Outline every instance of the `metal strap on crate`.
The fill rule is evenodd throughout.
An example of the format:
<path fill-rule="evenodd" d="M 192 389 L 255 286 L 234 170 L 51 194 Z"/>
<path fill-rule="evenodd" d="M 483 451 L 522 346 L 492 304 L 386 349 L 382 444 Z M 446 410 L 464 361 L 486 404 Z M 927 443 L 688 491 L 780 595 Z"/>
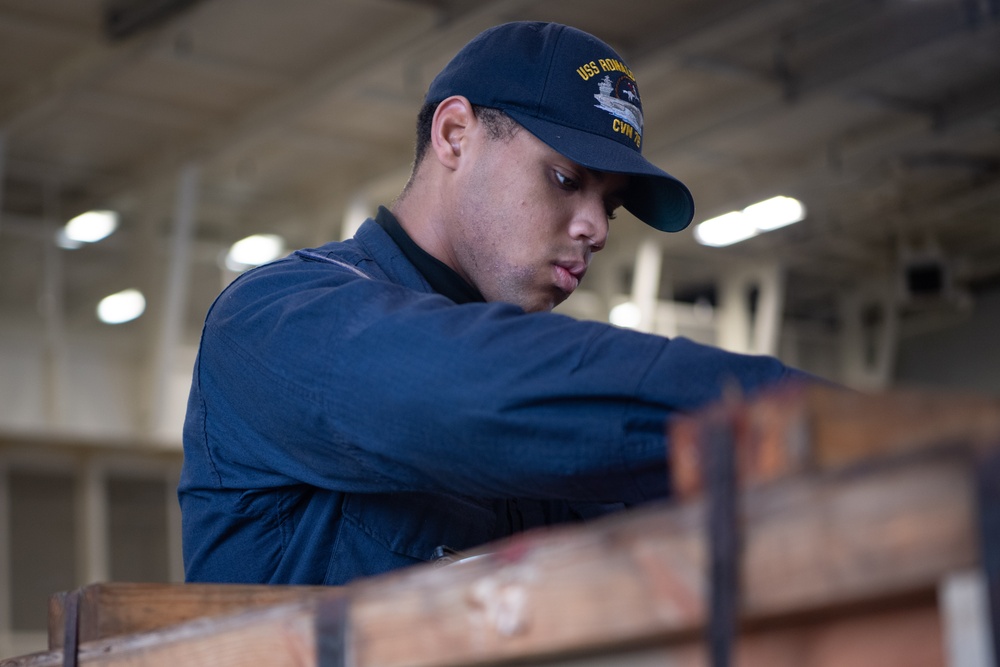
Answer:
<path fill-rule="evenodd" d="M 79 627 L 79 603 L 82 592 L 80 588 L 66 594 L 64 605 L 64 630 L 63 653 L 63 667 L 77 667 L 78 663 Z"/>
<path fill-rule="evenodd" d="M 316 614 L 315 629 L 317 652 L 317 667 L 344 667 L 348 664 L 347 653 L 348 649 L 347 640 L 347 632 L 349 616 L 350 598 L 347 594 L 320 601 Z"/>
<path fill-rule="evenodd" d="M 736 463 L 737 428 L 736 417 L 732 410 L 726 410 L 724 414 L 708 423 L 702 433 L 702 459 L 705 463 L 705 480 L 707 511 L 707 533 L 709 548 L 709 578 L 710 592 L 709 617 L 706 626 L 706 639 L 712 667 L 728 667 L 731 663 L 737 633 L 739 602 L 740 539 Z"/>

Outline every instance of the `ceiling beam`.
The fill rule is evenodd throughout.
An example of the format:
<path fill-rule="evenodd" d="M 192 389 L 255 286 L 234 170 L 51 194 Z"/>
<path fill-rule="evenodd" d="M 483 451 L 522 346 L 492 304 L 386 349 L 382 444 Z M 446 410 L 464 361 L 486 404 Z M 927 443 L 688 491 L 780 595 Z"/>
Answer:
<path fill-rule="evenodd" d="M 315 74 L 302 84 L 251 109 L 232 121 L 215 127 L 190 142 L 172 147 L 143 161 L 145 165 L 127 178 L 93 194 L 96 200 L 105 200 L 138 187 L 143 183 L 170 177 L 182 164 L 195 161 L 208 167 L 211 161 L 228 157 L 251 148 L 254 144 L 267 141 L 293 124 L 295 120 L 322 100 L 344 90 L 350 90 L 368 78 L 371 72 L 389 66 L 395 67 L 402 71 L 441 40 L 447 34 L 473 35 L 514 12 L 530 5 L 531 0 L 497 0 L 460 15 L 447 14 L 448 22 L 442 24 L 442 15 L 433 12 L 394 31 L 383 31 L 382 37 L 368 41 L 368 46 L 347 59 L 341 59 Z"/>
<path fill-rule="evenodd" d="M 71 98 L 153 50 L 169 43 L 176 21 L 164 25 L 160 28 L 126 41 L 112 44 L 101 41 L 92 41 L 48 71 L 32 77 L 29 83 L 5 96 L 0 102 L 0 132 L 5 131 L 9 134 L 22 128 L 63 108 Z M 238 11 L 237 0 L 214 0 L 215 6 L 224 1 L 234 5 L 233 10 Z"/>
<path fill-rule="evenodd" d="M 879 101 L 889 104 L 888 100 L 871 91 L 859 91 L 860 80 L 874 69 L 905 57 L 920 49 L 952 39 L 981 39 L 985 45 L 1000 32 L 1000 22 L 972 27 L 956 4 L 936 3 L 923 7 L 910 3 L 902 7 L 870 2 L 856 3 L 855 12 L 862 12 L 871 28 L 865 39 L 841 40 L 811 54 L 797 53 L 793 38 L 791 45 L 783 46 L 783 34 L 776 26 L 787 22 L 791 35 L 795 34 L 792 7 L 786 2 L 777 1 L 752 5 L 753 13 L 734 13 L 717 24 L 710 24 L 661 48 L 644 50 L 634 68 L 642 76 L 647 74 L 653 79 L 669 76 L 669 69 L 704 70 L 771 87 L 774 95 L 761 94 L 758 89 L 744 99 L 730 99 L 712 113 L 700 112 L 685 129 L 682 123 L 674 124 L 671 132 L 660 132 L 643 149 L 650 154 L 669 154 L 720 129 L 751 122 L 773 113 L 782 106 L 808 95 L 829 93 L 868 104 Z M 892 109 L 950 122 L 990 108 L 999 84 L 964 93 L 960 99 L 936 100 L 914 100 L 903 106 L 897 103 Z M 722 56 L 728 41 L 769 32 L 776 49 L 785 49 L 780 61 L 767 70 Z M 887 21 L 893 25 L 892 38 L 882 36 Z M 849 31 L 856 36 L 860 29 Z"/>

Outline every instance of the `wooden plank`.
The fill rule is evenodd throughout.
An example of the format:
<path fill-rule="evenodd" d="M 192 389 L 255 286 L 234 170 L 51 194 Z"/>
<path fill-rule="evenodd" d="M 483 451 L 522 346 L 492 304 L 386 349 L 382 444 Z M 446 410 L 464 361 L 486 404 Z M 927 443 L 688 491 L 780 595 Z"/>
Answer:
<path fill-rule="evenodd" d="M 905 605 L 871 612 L 852 613 L 803 621 L 795 621 L 779 626 L 744 633 L 737 641 L 733 664 L 743 667 L 885 667 L 889 665 L 904 665 L 908 667 L 944 667 L 948 665 L 942 645 L 941 622 L 933 600 L 918 600 Z M 549 667 L 707 667 L 711 664 L 703 644 L 696 639 L 675 644 L 646 646 L 635 648 L 623 647 L 604 653 L 527 663 Z"/>
<path fill-rule="evenodd" d="M 221 667 L 244 665 L 267 665 L 271 667 L 294 667 L 315 665 L 315 635 L 313 627 L 313 603 L 299 602 L 286 605 L 279 605 L 228 616 L 193 620 L 156 631 L 88 642 L 81 645 L 78 655 L 78 665 L 174 667 L 192 665 L 209 665 Z M 0 661 L 2 667 L 61 667 L 63 663 L 62 649 Z"/>
<path fill-rule="evenodd" d="M 726 420 L 739 432 L 737 458 L 741 483 L 744 487 L 811 470 L 830 470 L 864 464 L 878 459 L 943 447 L 963 447 L 978 455 L 1000 444 L 1000 400 L 979 396 L 942 395 L 924 392 L 896 392 L 881 394 L 863 394 L 816 386 L 792 386 L 761 395 L 748 402 L 729 400 L 689 416 L 674 419 L 670 427 L 670 451 L 673 488 L 680 498 L 691 498 L 702 493 L 704 475 L 701 451 L 702 431 L 710 421 Z"/>
<path fill-rule="evenodd" d="M 750 631 L 739 638 L 735 662 L 742 667 L 883 667 L 887 665 L 905 665 L 909 667 L 944 667 L 941 624 L 935 605 L 922 599 L 918 604 L 814 619 Z M 146 635 L 85 644 L 80 655 L 80 664 L 107 667 L 175 667 L 179 665 L 210 665 L 224 667 L 243 665 L 318 667 L 313 648 L 312 607 L 289 605 L 247 613 L 210 624 L 197 621 Z M 709 663 L 703 646 L 696 636 L 635 644 L 611 644 L 587 655 L 576 653 L 529 657 L 520 664 L 553 667 L 662 667 L 706 667 Z M 61 650 L 1 661 L 3 667 L 61 667 Z M 486 655 L 469 665 L 498 664 Z"/>
<path fill-rule="evenodd" d="M 493 554 L 467 565 L 393 575 L 358 587 L 353 593 L 352 634 L 356 664 L 401 667 L 485 664 L 484 656 L 497 661 L 578 651 L 597 651 L 601 646 L 691 636 L 704 627 L 705 554 L 700 503 L 645 510 L 596 522 L 583 529 L 533 532 L 494 546 Z M 973 504 L 967 462 L 955 459 L 917 462 L 846 477 L 831 475 L 792 479 L 747 493 L 744 504 L 745 550 L 742 575 L 744 619 L 775 618 L 849 604 L 868 603 L 903 593 L 933 589 L 943 572 L 972 566 L 977 558 Z"/>
<path fill-rule="evenodd" d="M 115 636 L 150 631 L 197 618 L 217 616 L 281 603 L 330 595 L 331 587 L 282 586 L 219 584 L 176 584 L 115 582 L 90 584 L 82 589 L 79 604 L 79 641 L 83 642 Z M 49 603 L 49 649 L 63 648 L 64 643 L 64 604 L 69 592 L 60 592 L 51 597 Z"/>

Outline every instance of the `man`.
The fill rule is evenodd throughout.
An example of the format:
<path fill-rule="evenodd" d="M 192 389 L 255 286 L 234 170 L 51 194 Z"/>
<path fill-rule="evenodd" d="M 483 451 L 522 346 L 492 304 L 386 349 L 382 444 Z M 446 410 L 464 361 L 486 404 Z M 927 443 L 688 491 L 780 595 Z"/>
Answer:
<path fill-rule="evenodd" d="M 620 205 L 659 230 L 676 231 L 688 226 L 694 211 L 688 188 L 641 157 L 642 115 L 638 86 L 624 61 L 609 47 L 586 33 L 556 24 L 513 23 L 490 29 L 468 44 L 431 84 L 418 124 L 417 156 L 412 177 L 391 212 L 383 208 L 348 241 L 301 252 L 244 274 L 220 295 L 206 319 L 184 431 L 185 461 L 179 493 L 183 516 L 185 562 L 188 580 L 334 584 L 433 559 L 443 549 L 466 549 L 536 526 L 581 519 L 669 494 L 665 424 L 672 415 L 717 399 L 723 386 L 735 382 L 747 392 L 795 374 L 774 359 L 730 354 L 682 339 L 669 340 L 548 312 L 576 289 L 591 259 L 607 240 L 610 219 Z"/>

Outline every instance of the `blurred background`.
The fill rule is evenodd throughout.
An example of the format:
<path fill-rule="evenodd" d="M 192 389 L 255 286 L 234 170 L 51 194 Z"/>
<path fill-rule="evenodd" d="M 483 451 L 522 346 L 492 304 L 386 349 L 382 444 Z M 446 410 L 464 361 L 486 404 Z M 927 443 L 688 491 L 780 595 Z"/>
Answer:
<path fill-rule="evenodd" d="M 391 204 L 410 171 L 415 116 L 431 78 L 466 41 L 490 25 L 517 19 L 554 20 L 592 32 L 618 49 L 636 74 L 644 106 L 643 155 L 689 184 L 697 203 L 696 225 L 676 235 L 658 235 L 622 211 L 586 281 L 560 311 L 670 336 L 680 335 L 743 352 L 764 353 L 859 389 L 926 388 L 1000 395 L 1000 2 L 996 0 L 530 0 L 0 0 L 0 658 L 45 648 L 46 596 L 96 580 L 163 581 L 182 579 L 175 494 L 184 406 L 203 316 L 220 289 L 242 270 L 280 254 L 348 236 L 380 204 Z"/>

